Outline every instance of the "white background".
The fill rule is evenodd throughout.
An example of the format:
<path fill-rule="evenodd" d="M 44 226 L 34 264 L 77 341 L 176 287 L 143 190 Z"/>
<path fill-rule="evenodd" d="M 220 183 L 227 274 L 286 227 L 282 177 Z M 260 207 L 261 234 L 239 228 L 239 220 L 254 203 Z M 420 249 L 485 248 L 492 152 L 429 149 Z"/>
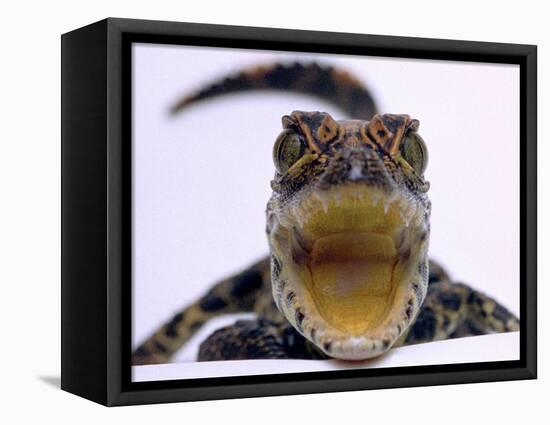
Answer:
<path fill-rule="evenodd" d="M 467 422 L 516 423 L 529 421 L 539 423 L 548 417 L 547 397 L 550 381 L 546 360 L 550 354 L 548 332 L 549 308 L 542 308 L 549 295 L 547 284 L 550 277 L 542 259 L 549 258 L 549 222 L 542 218 L 549 216 L 549 169 L 543 165 L 550 152 L 547 141 L 550 135 L 544 119 L 550 115 L 550 108 L 546 78 L 549 74 L 547 14 L 542 7 L 543 2 L 527 1 L 519 3 L 464 1 L 457 3 L 393 1 L 389 7 L 379 2 L 370 4 L 341 0 L 334 4 L 321 6 L 282 0 L 245 7 L 243 2 L 153 2 L 120 1 L 116 3 L 98 0 L 92 3 L 52 2 L 24 2 L 2 7 L 3 24 L 1 28 L 3 60 L 0 82 L 2 124 L 0 182 L 3 203 L 0 211 L 2 306 L 0 313 L 3 334 L 1 371 L 2 381 L 2 421 L 7 423 L 54 422 L 71 424 L 124 423 L 162 424 L 182 421 L 208 423 L 286 423 L 291 419 L 296 422 L 331 423 L 363 419 L 375 423 L 388 422 L 463 424 Z M 58 390 L 52 383 L 59 383 L 60 307 L 60 207 L 60 34 L 108 16 L 373 33 L 381 34 L 527 43 L 539 44 L 539 137 L 541 141 L 539 151 L 539 245 L 540 251 L 539 290 L 539 379 L 534 381 L 328 394 L 135 407 L 108 410 Z"/>
<path fill-rule="evenodd" d="M 134 201 L 133 326 L 134 345 L 139 343 L 184 305 L 193 302 L 215 282 L 240 270 L 267 253 L 265 226 L 265 205 L 271 193 L 269 184 L 274 170 L 271 155 L 273 142 L 281 129 L 281 116 L 295 110 L 322 110 L 331 113 L 336 119 L 347 118 L 334 106 L 309 97 L 288 93 L 247 93 L 204 102 L 173 117 L 168 112 L 170 107 L 185 94 L 189 94 L 217 78 L 260 64 L 301 62 L 329 64 L 352 73 L 371 89 L 381 112 L 406 113 L 420 120 L 420 133 L 428 145 L 429 159 L 427 178 L 431 183 L 430 197 L 433 204 L 431 254 L 449 269 L 451 276 L 491 295 L 518 315 L 519 307 L 519 66 L 457 62 L 260 51 L 145 44 L 135 44 L 133 50 L 133 163 Z M 173 361 L 195 360 L 197 345 L 193 353 L 188 345 Z"/>

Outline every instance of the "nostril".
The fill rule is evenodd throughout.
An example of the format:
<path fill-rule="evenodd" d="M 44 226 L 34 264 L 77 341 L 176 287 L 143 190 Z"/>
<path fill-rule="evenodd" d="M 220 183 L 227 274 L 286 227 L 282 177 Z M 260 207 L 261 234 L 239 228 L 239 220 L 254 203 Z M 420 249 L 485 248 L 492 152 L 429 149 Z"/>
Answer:
<path fill-rule="evenodd" d="M 330 159 L 326 165 L 324 171 L 318 180 L 319 188 L 324 188 L 338 184 L 351 183 L 364 183 L 379 187 L 388 187 L 392 185 L 391 177 L 386 169 L 382 160 L 373 149 L 358 147 L 348 148 L 342 150 L 335 157 Z"/>

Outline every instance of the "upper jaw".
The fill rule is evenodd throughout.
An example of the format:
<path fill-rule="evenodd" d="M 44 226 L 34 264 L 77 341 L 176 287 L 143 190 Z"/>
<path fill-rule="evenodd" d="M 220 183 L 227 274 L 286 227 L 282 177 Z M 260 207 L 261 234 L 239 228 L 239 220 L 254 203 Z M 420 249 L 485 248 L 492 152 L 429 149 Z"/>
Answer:
<path fill-rule="evenodd" d="M 407 248 L 407 234 L 412 228 L 424 226 L 424 215 L 426 211 L 426 207 L 409 193 L 393 189 L 388 191 L 377 187 L 372 187 L 358 183 L 349 183 L 325 190 L 314 190 L 302 197 L 302 202 L 290 202 L 275 214 L 278 222 L 285 228 L 292 229 L 299 245 L 307 251 L 311 250 L 314 242 L 324 237 L 341 233 L 375 233 L 387 235 L 391 237 L 397 250 L 401 251 Z"/>

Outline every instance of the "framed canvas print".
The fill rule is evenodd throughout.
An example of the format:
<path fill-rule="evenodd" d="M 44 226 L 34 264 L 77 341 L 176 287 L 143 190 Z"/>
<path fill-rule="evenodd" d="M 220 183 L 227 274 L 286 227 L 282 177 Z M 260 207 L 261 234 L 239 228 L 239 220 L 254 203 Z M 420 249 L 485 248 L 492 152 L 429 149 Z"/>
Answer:
<path fill-rule="evenodd" d="M 62 36 L 62 389 L 107 405 L 116 405 L 536 378 L 536 46 L 117 19 L 110 18 Z"/>

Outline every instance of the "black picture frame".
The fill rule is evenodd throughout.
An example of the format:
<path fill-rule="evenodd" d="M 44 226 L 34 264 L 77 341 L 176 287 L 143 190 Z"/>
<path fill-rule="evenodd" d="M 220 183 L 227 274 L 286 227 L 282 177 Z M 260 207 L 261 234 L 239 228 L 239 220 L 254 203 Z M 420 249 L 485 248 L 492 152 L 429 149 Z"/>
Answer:
<path fill-rule="evenodd" d="M 109 18 L 62 35 L 62 389 L 105 405 L 120 405 L 309 393 L 525 379 L 535 379 L 537 372 L 537 283 L 536 268 L 537 248 L 536 151 L 537 133 L 537 46 L 527 45 L 383 36 Z M 520 65 L 520 242 L 521 289 L 520 294 L 520 360 L 495 362 L 300 373 L 146 382 L 130 382 L 131 276 L 131 50 L 132 42 L 146 42 L 293 51 L 516 64 Z"/>

